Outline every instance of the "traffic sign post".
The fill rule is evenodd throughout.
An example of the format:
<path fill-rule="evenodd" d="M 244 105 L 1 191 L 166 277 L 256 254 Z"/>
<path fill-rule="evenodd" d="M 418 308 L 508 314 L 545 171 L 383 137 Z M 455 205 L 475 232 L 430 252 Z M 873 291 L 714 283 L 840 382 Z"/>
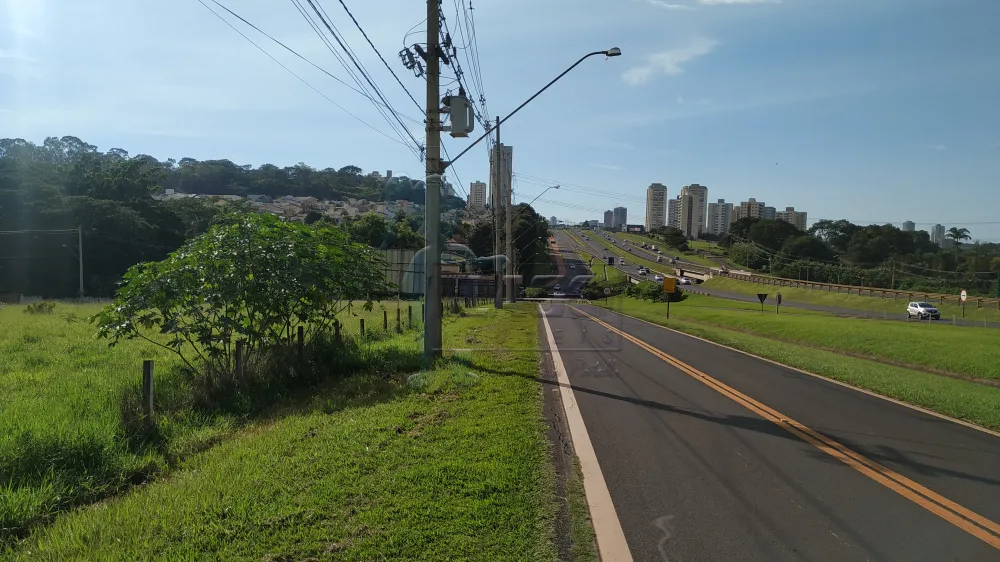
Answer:
<path fill-rule="evenodd" d="M 967 297 L 967 292 L 964 288 L 960 293 L 960 297 L 962 309 L 962 314 L 963 320 L 965 317 L 965 312 Z"/>
<path fill-rule="evenodd" d="M 776 314 L 780 313 L 779 312 L 779 308 L 781 304 L 782 300 L 782 296 L 780 292 L 776 294 Z"/>
<path fill-rule="evenodd" d="M 768 295 L 769 294 L 763 293 L 758 293 L 757 296 L 761 304 L 761 310 L 763 313 L 764 309 L 764 303 Z"/>
<path fill-rule="evenodd" d="M 611 290 L 610 288 L 606 288 L 604 290 L 605 298 L 606 304 L 608 296 L 611 294 Z"/>
<path fill-rule="evenodd" d="M 664 276 L 663 283 L 664 292 L 667 296 L 667 304 L 666 319 L 670 320 L 669 319 L 670 315 L 670 309 L 671 295 L 676 292 L 676 279 L 672 277 Z"/>

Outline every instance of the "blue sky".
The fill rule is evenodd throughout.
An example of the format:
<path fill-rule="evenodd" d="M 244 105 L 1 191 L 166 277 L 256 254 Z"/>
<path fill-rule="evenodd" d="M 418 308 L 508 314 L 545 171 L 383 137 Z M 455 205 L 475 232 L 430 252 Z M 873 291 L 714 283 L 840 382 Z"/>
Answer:
<path fill-rule="evenodd" d="M 671 197 L 690 182 L 709 186 L 709 198 L 738 202 L 752 196 L 774 206 L 806 210 L 811 218 L 846 218 L 859 222 L 918 222 L 968 226 L 975 239 L 1000 240 L 1000 72 L 998 68 L 1000 3 L 992 0 L 503 0 L 473 0 L 482 79 L 490 113 L 504 115 L 586 52 L 619 46 L 623 57 L 589 59 L 503 126 L 501 140 L 514 146 L 515 198 L 532 199 L 551 181 L 564 185 L 535 204 L 540 212 L 569 220 L 600 218 L 600 211 L 621 204 L 629 208 L 629 222 L 642 223 L 644 190 L 650 182 L 666 183 Z M 0 0 L 0 136 L 18 136 L 39 142 L 46 136 L 76 135 L 105 149 L 116 147 L 160 157 L 228 158 L 238 163 L 290 165 L 301 161 L 317 167 L 348 165 L 420 175 L 423 167 L 405 147 L 375 132 L 293 77 L 193 0 L 167 2 Z M 419 103 L 424 101 L 424 82 L 403 68 L 397 56 L 408 30 L 418 27 L 405 44 L 424 42 L 422 3 L 403 0 L 344 1 Z M 228 0 L 223 3 L 348 83 L 348 75 L 289 1 Z M 341 107 L 390 136 L 392 131 L 370 102 L 234 20 L 236 26 Z M 395 109 L 419 121 L 418 110 L 377 58 L 336 0 L 322 0 L 324 7 Z M 450 180 L 464 184 L 489 177 L 485 147 L 476 147 L 456 164 Z M 454 0 L 442 4 L 453 32 L 458 24 Z M 453 156 L 470 140 L 445 138 Z M 422 142 L 422 126 L 404 120 Z"/>

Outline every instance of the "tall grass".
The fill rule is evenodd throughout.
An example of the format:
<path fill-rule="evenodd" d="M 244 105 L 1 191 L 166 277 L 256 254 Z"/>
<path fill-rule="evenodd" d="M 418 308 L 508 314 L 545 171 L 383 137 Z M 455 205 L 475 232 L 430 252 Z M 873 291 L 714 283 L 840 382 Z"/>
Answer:
<path fill-rule="evenodd" d="M 340 342 L 331 337 L 315 339 L 304 350 L 301 362 L 294 342 L 274 355 L 260 371 L 249 373 L 241 384 L 228 387 L 213 386 L 185 368 L 174 353 L 139 339 L 112 348 L 94 336 L 95 328 L 85 319 L 100 310 L 100 306 L 58 304 L 51 314 L 25 314 L 23 305 L 0 308 L 0 547 L 65 509 L 112 495 L 168 469 L 188 455 L 220 442 L 246 421 L 265 412 L 279 402 L 329 378 L 356 372 L 395 373 L 419 365 L 419 303 L 415 303 L 414 330 L 408 332 L 403 302 L 402 333 L 395 332 L 395 303 L 377 303 L 373 311 L 364 311 L 359 302 L 341 316 L 344 328 Z M 141 364 L 147 358 L 155 361 L 155 428 L 143 423 L 140 406 Z M 390 310 L 389 330 L 384 330 L 382 307 Z M 365 339 L 358 335 L 361 318 L 366 320 Z"/>

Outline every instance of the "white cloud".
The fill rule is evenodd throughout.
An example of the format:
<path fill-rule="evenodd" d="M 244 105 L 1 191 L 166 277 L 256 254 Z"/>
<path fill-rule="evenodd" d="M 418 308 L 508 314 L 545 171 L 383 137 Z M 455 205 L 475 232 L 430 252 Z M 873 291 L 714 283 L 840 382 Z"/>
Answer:
<path fill-rule="evenodd" d="M 697 0 L 699 4 L 708 5 L 740 5 L 763 4 L 770 4 L 779 3 L 783 0 Z"/>
<path fill-rule="evenodd" d="M 640 85 L 645 83 L 657 73 L 662 73 L 668 75 L 676 75 L 683 71 L 682 66 L 697 58 L 708 54 L 718 45 L 717 41 L 699 36 L 683 46 L 670 49 L 647 56 L 645 63 L 626 70 L 622 75 L 623 80 L 631 85 Z"/>
<path fill-rule="evenodd" d="M 674 10 L 689 10 L 694 9 L 692 6 L 684 4 L 678 4 L 669 2 L 665 0 L 643 0 L 647 3 L 653 6 L 665 9 Z"/>

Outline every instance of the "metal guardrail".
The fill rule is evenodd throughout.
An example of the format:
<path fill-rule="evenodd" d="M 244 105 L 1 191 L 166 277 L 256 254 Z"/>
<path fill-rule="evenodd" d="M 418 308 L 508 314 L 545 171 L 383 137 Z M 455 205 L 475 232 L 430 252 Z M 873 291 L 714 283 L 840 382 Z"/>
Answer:
<path fill-rule="evenodd" d="M 825 290 L 829 292 L 845 293 L 884 299 L 888 298 L 899 299 L 904 296 L 908 300 L 936 301 L 940 304 L 948 303 L 961 306 L 961 298 L 957 295 L 944 294 L 918 291 L 888 289 L 884 288 L 837 284 L 791 279 L 748 273 L 740 273 L 730 271 L 714 273 L 715 275 L 753 283 L 816 290 Z M 967 305 L 975 304 L 976 308 L 982 308 L 986 306 L 996 306 L 1000 311 L 1000 299 L 968 296 Z"/>

